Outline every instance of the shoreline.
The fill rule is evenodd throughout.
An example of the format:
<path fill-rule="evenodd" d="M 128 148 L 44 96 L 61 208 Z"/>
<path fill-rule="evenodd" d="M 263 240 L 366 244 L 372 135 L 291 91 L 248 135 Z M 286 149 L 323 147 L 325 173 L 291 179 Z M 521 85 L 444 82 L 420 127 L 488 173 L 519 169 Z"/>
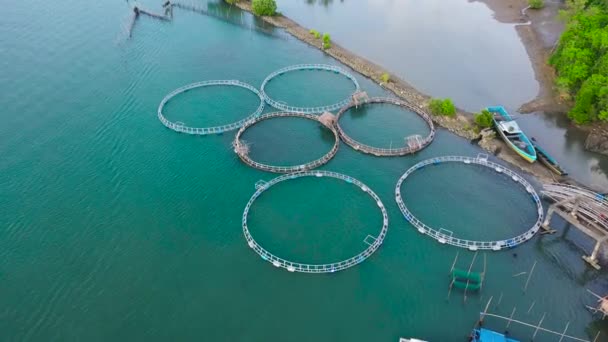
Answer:
<path fill-rule="evenodd" d="M 556 92 L 554 87 L 556 75 L 555 71 L 547 62 L 564 29 L 564 23 L 555 19 L 563 5 L 561 2 L 555 2 L 545 1 L 545 7 L 537 10 L 529 8 L 527 0 L 471 0 L 485 4 L 494 14 L 494 19 L 502 23 L 513 24 L 518 35 L 527 53 L 539 87 L 538 93 L 533 99 L 521 105 L 518 111 L 523 114 L 541 111 L 565 113 L 569 110 L 569 104 L 563 101 Z"/>
<path fill-rule="evenodd" d="M 330 48 L 325 51 L 322 47 L 322 40 L 314 38 L 306 28 L 282 14 L 270 17 L 266 16 L 258 17 L 276 27 L 283 29 L 297 39 L 309 45 L 318 49 L 366 77 L 372 80 L 383 88 L 392 92 L 396 96 L 427 111 L 431 97 L 419 91 L 405 81 L 394 75 L 384 68 L 356 54 L 334 42 Z M 470 141 L 480 139 L 479 144 L 481 148 L 519 169 L 538 178 L 542 182 L 556 182 L 556 177 L 540 163 L 529 163 L 521 158 L 500 139 L 490 134 L 483 135 L 474 131 L 473 113 L 468 112 L 457 108 L 457 115 L 453 118 L 431 115 L 433 122 L 439 126 L 457 135 Z M 253 14 L 250 1 L 242 0 L 235 4 L 238 8 Z M 382 82 L 381 77 L 382 73 L 389 73 L 390 81 L 386 83 Z M 501 1 L 499 0 L 487 0 L 491 1 Z"/>

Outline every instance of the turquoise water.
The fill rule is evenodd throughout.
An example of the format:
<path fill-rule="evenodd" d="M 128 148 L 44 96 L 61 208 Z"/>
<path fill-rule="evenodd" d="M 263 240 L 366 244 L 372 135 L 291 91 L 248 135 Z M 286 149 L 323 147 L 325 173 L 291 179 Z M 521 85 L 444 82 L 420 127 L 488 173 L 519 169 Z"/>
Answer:
<path fill-rule="evenodd" d="M 156 108 L 165 94 L 182 85 L 205 79 L 237 79 L 259 86 L 266 75 L 276 69 L 296 63 L 337 63 L 324 54 L 279 32 L 271 36 L 227 22 L 176 10 L 174 22 L 165 23 L 143 17 L 138 20 L 131 40 L 126 40 L 121 28 L 130 11 L 125 2 L 98 2 L 85 4 L 71 0 L 55 3 L 27 0 L 6 5 L 0 32 L 1 49 L 0 80 L 2 108 L 0 175 L 0 341 L 202 340 L 207 341 L 394 341 L 400 336 L 416 336 L 433 341 L 463 341 L 488 296 L 504 296 L 496 311 L 508 315 L 515 304 L 523 319 L 535 321 L 548 311 L 547 326 L 559 330 L 570 320 L 570 333 L 590 336 L 605 325 L 594 323 L 582 304 L 593 302 L 584 288 L 605 293 L 606 273 L 590 271 L 579 258 L 586 241 L 573 230 L 566 236 L 540 236 L 512 252 L 488 253 L 488 277 L 482 295 L 470 295 L 465 305 L 458 291 L 446 302 L 449 268 L 457 250 L 420 235 L 403 220 L 393 198 L 395 181 L 406 169 L 420 160 L 442 154 L 476 155 L 480 149 L 440 129 L 435 142 L 415 156 L 399 158 L 377 158 L 357 153 L 343 144 L 335 158 L 324 169 L 346 173 L 368 184 L 387 205 L 390 226 L 384 245 L 369 260 L 349 270 L 331 275 L 292 274 L 275 268 L 249 249 L 242 235 L 241 214 L 258 180 L 276 176 L 244 166 L 231 149 L 232 135 L 193 137 L 169 131 L 156 118 Z M 279 184 L 261 198 L 252 228 L 268 246 L 297 258 L 337 258 L 357 247 L 363 233 L 379 230 L 379 210 L 350 186 L 329 181 Z M 312 125 L 312 135 L 294 136 L 289 145 L 275 144 L 277 151 L 287 147 L 296 155 L 304 157 L 313 141 L 323 154 L 318 132 Z M 521 291 L 525 278 L 512 275 L 529 270 L 535 260 L 539 261 L 526 295 Z M 379 87 L 357 74 L 361 86 L 372 95 L 386 95 Z M 510 205 L 503 213 L 495 213 L 497 222 L 517 214 Z M 188 113 L 209 113 L 206 102 L 199 102 Z M 516 199 L 519 190 L 506 185 L 497 190 Z M 441 210 L 457 215 L 461 208 L 454 202 Z M 473 255 L 461 250 L 461 262 L 466 268 Z M 146 0 L 145 5 L 158 11 L 160 4 Z M 295 228 L 284 229 L 296 213 Z M 477 195 L 483 198 L 496 195 L 480 190 Z M 336 98 L 348 90 L 335 88 Z M 529 314 L 525 313 L 533 300 L 536 304 Z M 499 330 L 505 325 L 488 320 Z M 537 341 L 553 341 L 541 336 Z"/>

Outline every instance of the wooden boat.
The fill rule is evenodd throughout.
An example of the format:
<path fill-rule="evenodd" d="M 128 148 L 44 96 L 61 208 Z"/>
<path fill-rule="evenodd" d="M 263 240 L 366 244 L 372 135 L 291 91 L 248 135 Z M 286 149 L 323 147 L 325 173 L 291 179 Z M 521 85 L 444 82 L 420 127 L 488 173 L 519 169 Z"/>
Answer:
<path fill-rule="evenodd" d="M 569 174 L 564 171 L 554 158 L 549 155 L 543 148 L 539 146 L 536 140 L 532 136 L 531 140 L 533 145 L 536 150 L 537 154 L 537 159 L 550 170 L 556 174 L 560 176 L 565 176 Z"/>
<path fill-rule="evenodd" d="M 513 120 L 506 110 L 501 106 L 497 106 L 493 107 L 488 107 L 487 110 L 493 114 L 493 121 L 496 129 L 508 146 L 512 149 L 519 155 L 527 161 L 531 163 L 535 162 L 537 158 L 536 150 L 529 139 L 521 130 L 515 120 Z"/>

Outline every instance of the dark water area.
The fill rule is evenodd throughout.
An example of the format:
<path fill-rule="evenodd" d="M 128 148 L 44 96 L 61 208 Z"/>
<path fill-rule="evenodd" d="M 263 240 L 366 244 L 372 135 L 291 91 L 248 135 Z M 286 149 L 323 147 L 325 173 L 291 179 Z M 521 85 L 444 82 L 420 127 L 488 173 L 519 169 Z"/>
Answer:
<path fill-rule="evenodd" d="M 458 106 L 474 113 L 487 106 L 504 105 L 512 114 L 516 114 L 519 107 L 535 97 L 539 89 L 529 57 L 513 24 L 500 23 L 493 18 L 494 13 L 483 2 L 471 2 L 464 0 L 401 1 L 381 0 L 358 1 L 308 0 L 278 0 L 279 9 L 287 16 L 306 27 L 329 33 L 334 40 L 350 50 L 386 68 L 424 93 L 434 97 L 451 97 Z M 528 135 L 536 137 L 545 149 L 551 153 L 573 177 L 580 182 L 601 190 L 608 190 L 608 157 L 584 150 L 584 144 L 587 133 L 573 126 L 564 114 L 536 113 L 519 117 L 518 122 Z M 555 34 L 541 26 L 542 38 L 555 38 Z"/>
<path fill-rule="evenodd" d="M 156 112 L 162 97 L 178 87 L 202 80 L 237 79 L 259 87 L 266 75 L 285 66 L 304 63 L 339 63 L 279 30 L 265 33 L 213 17 L 176 9 L 171 23 L 141 16 L 128 40 L 122 26 L 132 13 L 129 3 L 26 0 L 5 4 L 0 29 L 0 119 L 0 341 L 397 341 L 399 336 L 415 336 L 431 341 L 464 341 L 489 296 L 504 298 L 491 309 L 507 316 L 517 306 L 517 318 L 537 322 L 546 311 L 546 327 L 559 330 L 570 321 L 569 333 L 592 338 L 598 330 L 607 331 L 606 324 L 593 319 L 583 306 L 594 303 L 585 288 L 604 294 L 608 289 L 606 272 L 590 270 L 579 258 L 590 243 L 575 230 L 567 231 L 558 219 L 554 224 L 561 234 L 537 237 L 514 250 L 487 254 L 488 271 L 482 293 L 469 294 L 465 305 L 462 293 L 454 291 L 447 302 L 448 272 L 457 250 L 421 235 L 404 220 L 394 200 L 395 183 L 402 173 L 417 162 L 439 155 L 477 155 L 482 149 L 440 128 L 433 143 L 415 155 L 401 158 L 378 158 L 359 153 L 342 144 L 336 156 L 322 169 L 344 173 L 361 180 L 378 194 L 388 210 L 389 230 L 382 247 L 366 261 L 346 271 L 327 275 L 295 274 L 274 267 L 249 249 L 242 232 L 242 213 L 258 182 L 277 176 L 245 166 L 232 150 L 233 133 L 201 137 L 175 133 L 160 124 Z M 365 234 L 376 234 L 382 223 L 376 204 L 353 187 L 326 179 L 280 184 L 255 202 L 251 231 L 278 254 L 313 261 L 339 258 L 365 247 Z M 496 212 L 495 195 L 476 187 L 476 171 L 443 165 L 413 180 L 426 193 L 422 204 L 409 194 L 418 214 L 431 220 L 439 209 L 443 220 L 469 209 L 459 203 L 468 200 L 448 179 L 471 189 L 484 216 L 467 222 L 468 235 L 477 231 L 516 232 L 527 230 L 527 208 L 518 200 L 522 189 L 498 182 L 492 190 L 510 199 Z M 291 156 L 304 159 L 324 153 L 332 142 L 317 126 L 289 120 L 290 130 L 279 143 L 266 138 L 284 127 L 270 125 L 251 132 L 252 148 L 268 143 L 258 157 Z M 227 94 L 192 92 L 176 98 L 170 115 L 203 123 L 213 120 L 239 118 L 233 111 L 251 111 L 255 100 L 238 91 Z M 351 70 L 362 87 L 372 96 L 389 96 L 382 88 Z M 378 124 L 356 134 L 364 142 L 382 134 L 385 128 Z M 255 23 L 252 17 L 233 8 L 224 10 L 241 23 Z M 350 88 L 337 84 L 324 95 L 339 100 Z M 527 292 L 523 293 L 524 277 L 514 275 L 528 271 L 538 261 Z M 460 267 L 467 267 L 474 254 L 460 249 Z M 318 96 L 309 89 L 294 100 L 310 103 Z M 434 176 L 443 177 L 450 198 L 434 185 Z M 160 12 L 160 2 L 142 1 L 141 5 Z M 504 323 L 488 320 L 487 325 L 502 330 Z M 540 334 L 535 341 L 554 341 L 553 337 Z M 512 335 L 530 333 L 525 329 L 513 328 Z M 511 225 L 493 225 L 491 219 Z"/>

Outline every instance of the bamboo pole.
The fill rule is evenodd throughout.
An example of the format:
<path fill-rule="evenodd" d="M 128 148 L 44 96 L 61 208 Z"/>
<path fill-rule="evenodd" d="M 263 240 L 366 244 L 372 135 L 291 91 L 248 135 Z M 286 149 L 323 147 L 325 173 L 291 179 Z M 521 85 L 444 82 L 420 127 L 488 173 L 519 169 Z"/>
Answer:
<path fill-rule="evenodd" d="M 527 314 L 529 314 L 534 306 L 535 305 L 535 301 L 533 301 L 530 307 L 527 312 Z"/>
<path fill-rule="evenodd" d="M 533 274 L 535 267 L 537 263 L 537 261 L 535 261 L 532 267 L 526 282 L 523 290 L 524 292 L 525 293 L 527 289 L 529 282 Z"/>
<path fill-rule="evenodd" d="M 570 322 L 567 322 L 566 326 L 558 342 L 561 342 L 563 339 L 569 326 Z"/>
<path fill-rule="evenodd" d="M 506 328 L 507 329 L 508 329 L 512 321 L 512 319 L 516 310 L 516 307 L 514 307 L 510 316 L 508 320 L 508 322 Z"/>
<path fill-rule="evenodd" d="M 541 327 L 541 325 L 544 320 L 546 313 L 543 313 L 543 315 L 541 319 L 536 327 L 535 331 L 532 338 L 533 340 L 536 337 L 537 333 Z"/>

